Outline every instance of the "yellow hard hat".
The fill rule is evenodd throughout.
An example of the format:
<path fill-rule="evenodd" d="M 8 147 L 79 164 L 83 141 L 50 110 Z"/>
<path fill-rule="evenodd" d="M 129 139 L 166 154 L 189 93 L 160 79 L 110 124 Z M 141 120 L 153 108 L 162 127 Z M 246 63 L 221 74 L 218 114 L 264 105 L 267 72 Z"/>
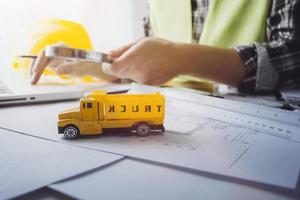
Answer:
<path fill-rule="evenodd" d="M 30 59 L 20 58 L 17 56 L 22 55 L 38 55 L 38 53 L 48 45 L 52 45 L 61 42 L 70 47 L 89 50 L 93 49 L 91 41 L 87 32 L 81 24 L 70 21 L 59 19 L 49 19 L 35 22 L 27 27 L 26 28 L 20 37 L 16 47 L 15 53 L 15 57 L 13 58 L 12 67 L 15 69 L 28 71 L 28 67 L 29 68 L 32 61 Z M 54 72 L 45 69 L 44 74 L 54 74 Z"/>

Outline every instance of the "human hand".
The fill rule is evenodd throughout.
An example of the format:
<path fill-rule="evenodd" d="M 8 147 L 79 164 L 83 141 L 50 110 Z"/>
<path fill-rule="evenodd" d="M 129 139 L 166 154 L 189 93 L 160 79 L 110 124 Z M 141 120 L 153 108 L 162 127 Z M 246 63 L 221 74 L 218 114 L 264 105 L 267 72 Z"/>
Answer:
<path fill-rule="evenodd" d="M 39 54 L 37 58 L 33 64 L 31 65 L 30 72 L 31 78 L 30 76 L 31 82 L 32 84 L 36 84 L 39 80 L 45 68 L 49 68 L 54 71 L 58 74 L 61 75 L 65 74 L 78 77 L 86 76 L 88 75 L 96 77 L 102 79 L 110 81 L 113 81 L 117 79 L 116 77 L 103 73 L 102 66 L 101 64 L 94 63 L 90 62 L 80 61 L 70 61 L 66 59 L 60 58 L 50 58 L 45 56 L 45 50 L 43 49 Z M 60 43 L 56 45 L 59 46 L 65 46 L 64 44 Z"/>
<path fill-rule="evenodd" d="M 110 56 L 114 57 L 115 61 L 111 64 L 103 67 L 104 72 L 120 78 L 125 78 L 133 80 L 137 82 L 147 84 L 154 85 L 158 85 L 166 82 L 173 78 L 181 73 L 181 67 L 177 54 L 176 43 L 171 42 L 160 38 L 144 38 L 134 43 L 130 44 L 110 52 Z"/>

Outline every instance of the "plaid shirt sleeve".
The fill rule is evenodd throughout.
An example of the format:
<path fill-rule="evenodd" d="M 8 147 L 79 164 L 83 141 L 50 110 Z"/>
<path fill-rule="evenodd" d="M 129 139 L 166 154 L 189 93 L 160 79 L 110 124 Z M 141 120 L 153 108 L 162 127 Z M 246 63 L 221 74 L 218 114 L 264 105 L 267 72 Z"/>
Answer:
<path fill-rule="evenodd" d="M 240 92 L 247 93 L 261 93 L 272 92 L 288 88 L 300 87 L 300 0 L 273 0 L 272 6 L 270 12 L 267 22 L 267 27 L 266 31 L 267 35 L 267 42 L 260 44 L 256 43 L 251 45 L 234 47 L 234 49 L 238 51 L 243 62 L 246 68 L 246 74 L 244 78 L 240 83 L 238 87 Z"/>
<path fill-rule="evenodd" d="M 147 37 L 153 36 L 153 32 L 151 26 L 149 12 L 149 5 L 147 8 L 147 13 L 148 11 L 147 15 L 143 18 L 143 20 L 144 36 Z"/>

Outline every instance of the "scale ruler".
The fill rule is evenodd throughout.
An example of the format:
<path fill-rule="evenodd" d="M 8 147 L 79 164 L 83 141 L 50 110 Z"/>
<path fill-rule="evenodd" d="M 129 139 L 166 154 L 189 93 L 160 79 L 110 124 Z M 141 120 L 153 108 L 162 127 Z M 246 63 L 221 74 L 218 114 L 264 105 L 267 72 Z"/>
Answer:
<path fill-rule="evenodd" d="M 161 92 L 171 101 L 175 99 L 179 100 L 176 105 L 190 112 L 198 113 L 206 117 L 245 127 L 285 139 L 300 143 L 300 113 L 262 106 L 249 103 L 233 101 L 234 100 L 221 99 L 217 98 L 184 91 L 178 91 L 170 89 L 163 89 Z"/>

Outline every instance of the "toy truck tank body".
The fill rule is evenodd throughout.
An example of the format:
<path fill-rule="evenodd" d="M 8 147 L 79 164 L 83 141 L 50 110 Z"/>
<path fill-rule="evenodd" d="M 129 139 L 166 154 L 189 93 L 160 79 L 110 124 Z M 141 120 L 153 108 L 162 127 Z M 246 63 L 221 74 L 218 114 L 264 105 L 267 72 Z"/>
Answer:
<path fill-rule="evenodd" d="M 108 94 L 104 91 L 94 91 L 94 92 L 80 100 L 80 108 L 68 110 L 60 113 L 59 115 L 58 128 L 58 132 L 64 135 L 66 139 L 74 139 L 81 135 L 97 135 L 105 133 L 124 132 L 129 132 L 137 134 L 139 136 L 147 136 L 153 132 L 164 132 L 164 126 L 163 126 L 165 111 L 165 99 L 160 93 L 152 94 Z"/>

